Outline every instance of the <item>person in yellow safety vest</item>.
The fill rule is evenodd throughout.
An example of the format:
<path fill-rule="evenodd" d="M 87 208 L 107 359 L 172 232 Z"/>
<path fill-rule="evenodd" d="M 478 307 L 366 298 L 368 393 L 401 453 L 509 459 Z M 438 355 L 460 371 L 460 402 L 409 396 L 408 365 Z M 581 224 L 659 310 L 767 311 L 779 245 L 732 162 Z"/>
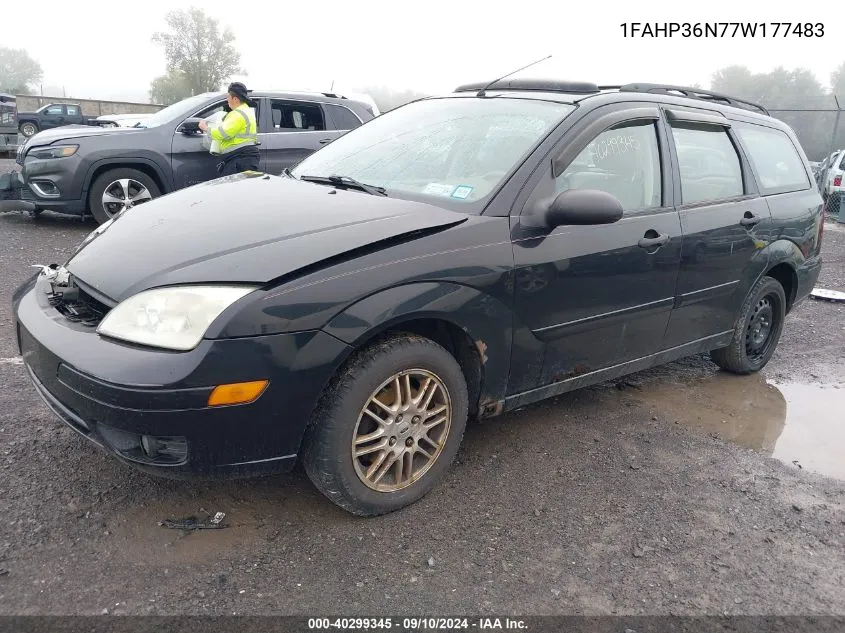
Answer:
<path fill-rule="evenodd" d="M 260 154 L 258 148 L 257 125 L 255 105 L 249 98 L 246 86 L 240 82 L 233 82 L 227 89 L 227 103 L 230 110 L 219 125 L 210 128 L 205 120 L 200 121 L 199 128 L 208 133 L 212 141 L 217 141 L 220 147 L 219 154 L 224 159 L 217 165 L 220 176 L 230 175 L 246 171 L 258 171 L 260 162 Z"/>

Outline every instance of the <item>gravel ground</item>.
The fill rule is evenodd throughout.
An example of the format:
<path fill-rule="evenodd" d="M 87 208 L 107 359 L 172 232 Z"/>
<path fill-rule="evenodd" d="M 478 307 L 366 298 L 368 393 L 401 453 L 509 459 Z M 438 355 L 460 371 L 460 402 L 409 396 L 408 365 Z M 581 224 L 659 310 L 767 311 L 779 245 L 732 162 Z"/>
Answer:
<path fill-rule="evenodd" d="M 583 390 L 469 428 L 457 461 L 444 483 L 422 501 L 398 513 L 374 519 L 352 518 L 319 495 L 302 474 L 239 482 L 199 484 L 156 480 L 122 466 L 63 426 L 38 400 L 15 356 L 9 300 L 14 287 L 30 274 L 30 264 L 59 262 L 95 225 L 47 214 L 35 220 L 21 214 L 0 215 L 0 275 L 5 281 L 0 301 L 0 445 L 0 614 L 368 614 L 522 613 L 527 614 L 767 614 L 845 614 L 845 483 L 728 442 L 697 427 L 714 381 L 724 379 L 706 357 L 695 357 L 609 384 Z M 771 382 L 794 382 L 834 389 L 834 408 L 845 409 L 845 304 L 806 301 L 790 316 L 780 348 L 764 375 Z M 822 286 L 845 291 L 845 229 L 828 222 Z M 158 526 L 159 520 L 201 513 L 227 512 L 228 529 L 184 533 Z M 721 404 L 741 412 L 745 390 L 735 387 Z M 689 407 L 675 406 L 670 395 L 689 394 Z"/>

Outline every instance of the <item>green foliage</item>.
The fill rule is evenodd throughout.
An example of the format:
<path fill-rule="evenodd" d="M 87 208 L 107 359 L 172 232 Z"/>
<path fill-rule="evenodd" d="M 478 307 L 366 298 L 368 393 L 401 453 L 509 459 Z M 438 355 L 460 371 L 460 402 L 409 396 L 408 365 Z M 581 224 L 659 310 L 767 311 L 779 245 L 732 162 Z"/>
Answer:
<path fill-rule="evenodd" d="M 168 13 L 166 19 L 170 32 L 157 32 L 152 36 L 152 41 L 163 46 L 167 63 L 167 73 L 153 80 L 150 91 L 154 100 L 166 101 L 196 94 L 220 90 L 225 82 L 234 74 L 245 74 L 239 67 L 240 55 L 234 46 L 234 36 L 230 28 L 220 29 L 218 21 L 208 16 L 200 9 L 191 7 L 187 10 L 175 10 Z"/>
<path fill-rule="evenodd" d="M 785 122 L 792 127 L 810 160 L 820 160 L 827 154 L 834 140 L 834 147 L 845 140 L 845 116 L 840 123 L 839 130 L 834 139 L 834 128 L 837 106 L 833 97 L 811 71 L 801 68 L 790 71 L 780 66 L 767 73 L 754 73 L 744 66 L 732 65 L 713 73 L 711 89 L 716 92 L 758 103 L 766 108 L 772 116 Z M 834 92 L 836 88 L 837 73 L 833 73 Z M 840 66 L 839 77 L 843 74 Z"/>
<path fill-rule="evenodd" d="M 39 82 L 43 76 L 43 72 L 39 63 L 32 59 L 25 50 L 0 47 L 0 92 L 12 94 L 31 94 L 30 86 Z"/>
<path fill-rule="evenodd" d="M 167 106 L 182 100 L 193 95 L 191 88 L 184 76 L 176 72 L 168 72 L 167 74 L 159 76 L 151 82 L 150 93 L 150 98 L 152 102 Z"/>

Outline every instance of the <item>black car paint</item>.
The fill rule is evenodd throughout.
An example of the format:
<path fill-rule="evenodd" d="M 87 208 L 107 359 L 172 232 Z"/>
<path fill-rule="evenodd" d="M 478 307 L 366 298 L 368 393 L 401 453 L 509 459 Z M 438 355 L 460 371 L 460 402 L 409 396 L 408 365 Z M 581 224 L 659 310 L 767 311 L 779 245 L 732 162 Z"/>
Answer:
<path fill-rule="evenodd" d="M 473 416 L 490 416 L 566 391 L 727 344 L 747 290 L 767 271 L 792 284 L 790 307 L 809 294 L 820 270 L 821 199 L 816 189 L 761 197 L 753 186 L 757 176 L 742 155 L 748 191 L 730 204 L 706 205 L 702 215 L 681 206 L 672 139 L 664 130 L 660 139 L 665 158 L 663 208 L 610 225 L 539 229 L 530 220 L 535 186 L 540 186 L 556 150 L 581 143 L 595 118 L 632 108 L 688 104 L 675 97 L 601 95 L 579 105 L 506 181 L 481 215 L 466 215 L 426 205 L 280 178 L 237 176 L 186 190 L 119 218 L 71 259 L 67 268 L 111 304 L 146 288 L 179 283 L 232 282 L 254 283 L 260 288 L 234 304 L 217 319 L 198 348 L 186 354 L 154 350 L 107 340 L 51 311 L 34 279 L 13 298 L 27 364 L 32 367 L 41 391 L 90 424 L 95 438 L 98 423 L 138 433 L 188 435 L 193 451 L 185 465 L 146 467 L 176 475 L 261 468 L 284 469 L 293 464 L 306 423 L 322 389 L 355 350 L 390 328 L 447 333 L 469 377 Z M 203 399 L 215 384 L 270 378 L 270 388 L 254 403 L 219 409 L 203 407 Z M 797 144 L 787 127 L 767 118 L 708 104 L 697 108 L 784 129 Z M 684 228 L 707 246 L 699 262 L 685 254 Z M 670 236 L 667 244 L 655 250 L 637 246 L 650 228 Z M 200 214 L 214 227 L 185 241 Z M 741 225 L 746 210 L 761 216 L 758 225 Z M 184 215 L 164 212 L 175 204 Z"/>
<path fill-rule="evenodd" d="M 71 215 L 84 215 L 87 211 L 89 190 L 96 177 L 107 170 L 118 168 L 134 168 L 146 173 L 154 180 L 163 194 L 216 178 L 218 160 L 203 147 L 200 135 L 178 133 L 178 129 L 186 119 L 226 102 L 224 93 L 211 94 L 188 114 L 174 117 L 164 125 L 148 128 L 97 128 L 78 126 L 68 126 L 45 131 L 31 138 L 17 157 L 25 183 L 40 179 L 54 183 L 61 194 L 55 198 L 46 198 L 33 191 L 29 199 L 37 209 L 48 210 Z M 278 173 L 321 147 L 321 141 L 330 142 L 347 130 L 330 129 L 322 132 L 273 132 L 269 102 L 280 97 L 298 101 L 312 101 L 315 105 L 334 104 L 350 109 L 361 122 L 374 117 L 364 104 L 341 97 L 292 93 L 254 92 L 252 96 L 257 106 L 261 160 L 261 168 L 269 173 Z M 57 159 L 38 159 L 29 155 L 32 148 L 77 143 L 80 148 L 74 156 Z M 325 117 L 328 125 L 334 120 L 330 117 Z"/>

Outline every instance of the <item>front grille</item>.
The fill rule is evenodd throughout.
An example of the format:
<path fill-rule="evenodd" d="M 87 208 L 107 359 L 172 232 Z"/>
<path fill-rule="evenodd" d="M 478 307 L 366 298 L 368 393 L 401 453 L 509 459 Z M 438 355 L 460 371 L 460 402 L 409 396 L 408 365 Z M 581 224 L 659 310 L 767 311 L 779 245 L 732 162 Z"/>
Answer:
<path fill-rule="evenodd" d="M 49 303 L 69 321 L 90 327 L 96 327 L 109 311 L 109 307 L 99 301 L 78 287 L 70 278 L 67 289 L 62 289 L 49 296 Z"/>

